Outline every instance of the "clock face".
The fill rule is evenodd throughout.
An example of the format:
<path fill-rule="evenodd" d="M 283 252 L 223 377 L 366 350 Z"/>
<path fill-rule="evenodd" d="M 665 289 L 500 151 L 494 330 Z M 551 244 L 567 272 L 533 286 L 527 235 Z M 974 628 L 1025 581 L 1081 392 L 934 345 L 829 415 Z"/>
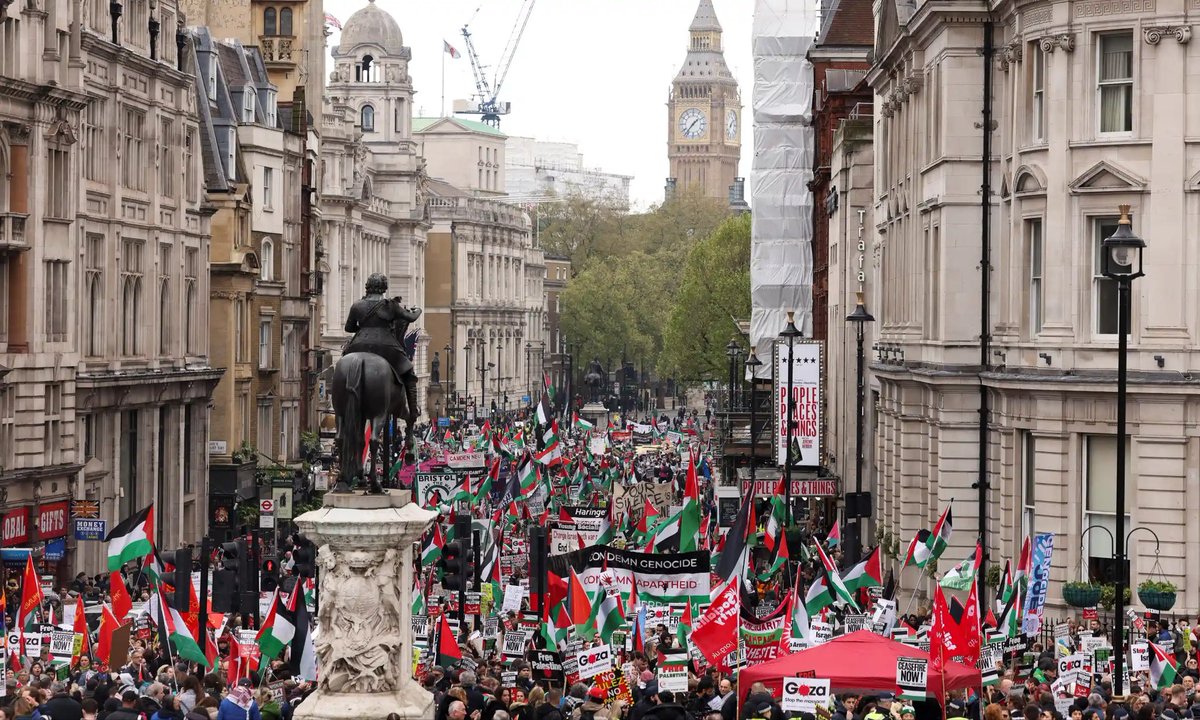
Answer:
<path fill-rule="evenodd" d="M 707 119 L 703 111 L 697 108 L 690 108 L 681 114 L 679 121 L 679 131 L 685 137 L 691 139 L 695 139 L 704 135 L 707 130 Z"/>
<path fill-rule="evenodd" d="M 731 110 L 727 112 L 726 125 L 726 131 L 727 139 L 732 140 L 737 137 L 738 123 L 737 113 Z"/>

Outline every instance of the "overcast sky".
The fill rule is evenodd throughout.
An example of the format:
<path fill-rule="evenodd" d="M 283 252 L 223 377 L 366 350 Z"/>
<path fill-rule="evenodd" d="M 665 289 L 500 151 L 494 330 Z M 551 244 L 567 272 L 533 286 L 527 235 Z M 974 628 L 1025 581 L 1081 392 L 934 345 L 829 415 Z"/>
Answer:
<path fill-rule="evenodd" d="M 671 81 L 685 60 L 689 26 L 699 0 L 541 0 L 535 6 L 499 98 L 512 103 L 512 114 L 502 119 L 501 128 L 507 134 L 578 143 L 588 166 L 633 176 L 632 199 L 639 209 L 661 200 L 667 174 L 665 105 Z M 445 58 L 445 92 L 447 113 L 454 98 L 467 98 L 474 92 L 474 81 L 460 29 L 468 22 L 480 61 L 494 69 L 513 29 L 522 0 L 379 0 L 378 5 L 395 17 L 414 56 L 410 68 L 416 91 L 414 112 L 428 116 L 441 115 L 443 39 L 463 53 L 460 60 Z M 724 34 L 725 57 L 740 86 L 745 119 L 740 175 L 749 177 L 751 142 L 749 122 L 753 75 L 750 39 L 753 3 L 749 0 L 713 0 Z M 325 0 L 325 10 L 344 23 L 366 0 Z M 339 42 L 336 28 L 329 45 Z"/>

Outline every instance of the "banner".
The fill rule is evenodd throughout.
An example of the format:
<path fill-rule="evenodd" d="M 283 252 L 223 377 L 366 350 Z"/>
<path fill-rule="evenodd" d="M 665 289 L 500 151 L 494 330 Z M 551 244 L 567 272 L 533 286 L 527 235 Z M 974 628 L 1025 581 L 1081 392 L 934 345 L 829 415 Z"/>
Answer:
<path fill-rule="evenodd" d="M 744 651 L 745 662 L 750 665 L 777 659 L 784 625 L 789 619 L 784 613 L 778 612 L 775 617 L 756 622 L 748 622 L 743 618 L 741 625 L 741 635 Z"/>
<path fill-rule="evenodd" d="M 661 513 L 674 502 L 675 491 L 673 482 L 641 482 L 633 485 L 627 485 L 620 483 L 615 483 L 612 490 L 612 518 L 619 518 L 629 516 L 636 520 L 641 519 L 647 499 Z"/>
<path fill-rule="evenodd" d="M 450 467 L 456 469 L 476 469 L 485 467 L 485 460 L 484 453 L 480 452 L 460 452 L 458 453 L 447 453 L 445 457 L 446 464 Z"/>
<path fill-rule="evenodd" d="M 663 554 L 631 552 L 601 545 L 585 548 L 549 558 L 548 569 L 561 577 L 569 575 L 568 569 L 574 569 L 587 592 L 593 595 L 602 588 L 601 575 L 606 566 L 612 573 L 611 579 L 623 598 L 627 598 L 636 577 L 638 597 L 643 602 L 666 603 L 679 602 L 708 603 L 710 598 L 710 554 L 705 551 Z"/>
<path fill-rule="evenodd" d="M 1032 543 L 1031 568 L 1031 579 L 1027 593 L 1022 622 L 1022 633 L 1030 638 L 1039 633 L 1048 593 L 1053 542 L 1053 533 L 1041 533 L 1034 536 Z"/>
<path fill-rule="evenodd" d="M 786 465 L 788 445 L 792 443 L 792 467 L 818 467 L 821 463 L 822 356 L 823 344 L 819 341 L 794 340 L 794 357 L 790 357 L 787 342 L 777 342 L 776 349 L 775 424 L 777 465 Z M 792 434 L 789 440 L 788 407 L 789 391 L 792 398 Z M 791 367 L 792 385 L 787 389 L 789 363 Z"/>

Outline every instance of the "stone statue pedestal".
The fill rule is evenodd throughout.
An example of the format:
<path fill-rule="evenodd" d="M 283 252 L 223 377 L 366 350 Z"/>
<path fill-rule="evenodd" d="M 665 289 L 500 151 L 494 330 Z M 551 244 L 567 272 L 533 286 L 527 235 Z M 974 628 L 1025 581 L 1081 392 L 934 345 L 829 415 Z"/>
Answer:
<path fill-rule="evenodd" d="M 433 696 L 412 679 L 413 659 L 411 620 L 413 577 L 412 548 L 437 515 L 410 502 L 408 490 L 379 495 L 327 493 L 324 506 L 294 519 L 301 532 L 318 546 L 319 629 L 314 640 L 318 660 L 319 688 L 295 709 L 295 720 L 384 720 L 392 712 L 407 720 L 427 720 L 433 717 Z"/>
<path fill-rule="evenodd" d="M 594 424 L 600 428 L 606 427 L 609 417 L 609 410 L 601 403 L 592 401 L 584 405 L 580 412 L 582 418 Z"/>

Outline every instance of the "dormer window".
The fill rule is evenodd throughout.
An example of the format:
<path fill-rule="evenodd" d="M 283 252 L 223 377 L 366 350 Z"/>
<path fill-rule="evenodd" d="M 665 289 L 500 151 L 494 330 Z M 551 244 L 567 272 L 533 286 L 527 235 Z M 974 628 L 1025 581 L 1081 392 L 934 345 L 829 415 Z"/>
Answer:
<path fill-rule="evenodd" d="M 278 124 L 277 117 L 277 96 L 275 90 L 267 90 L 265 94 L 265 108 L 266 122 L 269 127 L 276 128 Z"/>
<path fill-rule="evenodd" d="M 243 115 L 242 119 L 243 123 L 255 123 L 255 100 L 253 88 L 247 87 L 243 92 Z"/>
<path fill-rule="evenodd" d="M 236 182 L 236 149 L 237 145 L 236 136 L 236 128 L 230 127 L 227 132 L 227 143 L 226 172 L 228 180 L 231 182 Z"/>
<path fill-rule="evenodd" d="M 375 118 L 375 112 L 373 106 L 367 105 L 362 106 L 360 113 L 360 125 L 363 132 L 374 132 Z"/>
<path fill-rule="evenodd" d="M 209 54 L 208 67 L 208 96 L 210 101 L 216 101 L 217 93 L 217 59 L 215 51 Z"/>

